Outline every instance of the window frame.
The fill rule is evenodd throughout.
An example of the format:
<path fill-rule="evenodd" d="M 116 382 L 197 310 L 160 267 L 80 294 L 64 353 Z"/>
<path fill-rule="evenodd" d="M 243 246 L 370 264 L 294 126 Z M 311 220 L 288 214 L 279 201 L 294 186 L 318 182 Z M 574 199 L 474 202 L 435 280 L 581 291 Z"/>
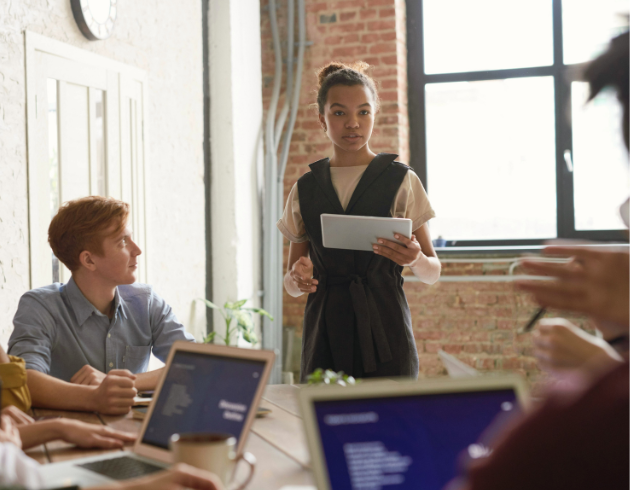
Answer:
<path fill-rule="evenodd" d="M 556 192 L 557 238 L 568 239 L 582 239 L 605 242 L 628 242 L 623 230 L 575 230 L 574 199 L 574 188 L 573 177 L 564 160 L 564 150 L 570 150 L 573 155 L 571 116 L 571 82 L 583 80 L 581 74 L 586 64 L 563 65 L 563 50 L 562 0 L 552 0 L 553 46 L 553 64 L 548 66 L 437 74 L 424 74 L 423 29 L 423 0 L 407 0 L 407 48 L 409 125 L 411 165 L 418 175 L 428 191 L 430 184 L 427 178 L 426 109 L 425 86 L 430 83 L 497 80 L 501 79 L 552 76 L 554 81 L 555 140 L 556 150 Z M 544 239 L 448 240 L 445 249 L 455 247 L 510 247 L 517 246 L 537 248 L 552 237 Z"/>

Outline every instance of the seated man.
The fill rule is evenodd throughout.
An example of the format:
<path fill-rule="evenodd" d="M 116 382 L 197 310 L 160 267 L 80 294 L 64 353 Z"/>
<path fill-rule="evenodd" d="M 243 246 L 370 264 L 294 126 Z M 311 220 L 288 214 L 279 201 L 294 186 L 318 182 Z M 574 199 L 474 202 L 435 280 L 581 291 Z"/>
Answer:
<path fill-rule="evenodd" d="M 62 206 L 49 226 L 49 242 L 55 255 L 73 274 L 67 284 L 56 284 L 32 290 L 22 296 L 14 320 L 14 330 L 9 341 L 9 353 L 24 359 L 28 374 L 28 385 L 34 406 L 61 409 L 95 411 L 112 414 L 127 413 L 138 390 L 154 389 L 160 371 L 146 372 L 151 352 L 164 361 L 173 343 L 178 340 L 193 340 L 176 318 L 169 305 L 147 285 L 135 284 L 138 255 L 142 253 L 132 239 L 128 223 L 129 205 L 115 199 L 92 196 L 68 202 Z"/>

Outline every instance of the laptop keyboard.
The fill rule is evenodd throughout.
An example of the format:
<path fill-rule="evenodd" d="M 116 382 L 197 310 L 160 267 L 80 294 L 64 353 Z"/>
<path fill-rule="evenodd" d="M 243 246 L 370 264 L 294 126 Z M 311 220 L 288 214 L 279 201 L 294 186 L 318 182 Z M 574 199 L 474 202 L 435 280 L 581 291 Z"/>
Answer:
<path fill-rule="evenodd" d="M 165 469 L 128 456 L 114 458 L 77 465 L 81 467 L 110 478 L 117 480 L 122 480 L 147 475 Z"/>

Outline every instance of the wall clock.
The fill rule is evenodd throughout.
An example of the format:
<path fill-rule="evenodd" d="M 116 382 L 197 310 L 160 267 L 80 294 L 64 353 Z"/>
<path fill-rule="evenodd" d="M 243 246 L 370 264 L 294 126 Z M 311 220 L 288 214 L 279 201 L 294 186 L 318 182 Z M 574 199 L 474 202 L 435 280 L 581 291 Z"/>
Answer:
<path fill-rule="evenodd" d="M 84 36 L 91 40 L 102 40 L 108 38 L 111 34 L 113 30 L 117 15 L 117 0 L 71 0 L 71 5 L 75 20 Z"/>

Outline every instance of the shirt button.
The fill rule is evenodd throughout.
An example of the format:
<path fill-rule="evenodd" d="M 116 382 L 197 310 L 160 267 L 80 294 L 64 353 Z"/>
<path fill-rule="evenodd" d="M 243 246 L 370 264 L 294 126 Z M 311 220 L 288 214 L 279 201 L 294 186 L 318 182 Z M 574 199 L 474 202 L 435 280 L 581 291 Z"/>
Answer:
<path fill-rule="evenodd" d="M 111 334 L 108 334 L 108 338 L 111 338 Z"/>
<path fill-rule="evenodd" d="M 110 362 L 109 365 L 109 367 L 113 367 L 113 362 Z"/>

